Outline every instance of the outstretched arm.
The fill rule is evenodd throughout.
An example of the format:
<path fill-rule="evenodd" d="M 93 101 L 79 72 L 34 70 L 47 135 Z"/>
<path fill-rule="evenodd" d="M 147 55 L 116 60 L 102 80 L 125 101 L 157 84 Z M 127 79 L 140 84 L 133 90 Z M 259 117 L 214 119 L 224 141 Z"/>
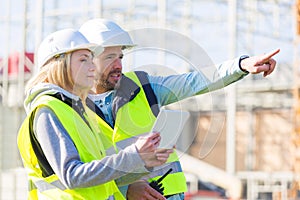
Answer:
<path fill-rule="evenodd" d="M 278 53 L 279 53 L 280 49 L 275 50 L 270 52 L 262 55 L 243 58 L 242 57 L 231 60 L 226 61 L 218 65 L 209 68 L 205 68 L 208 72 L 210 68 L 213 72 L 215 73 L 209 73 L 207 77 L 200 69 L 189 73 L 177 75 L 163 76 L 148 76 L 152 88 L 157 98 L 158 102 L 160 106 L 167 105 L 189 97 L 213 91 L 227 86 L 245 77 L 248 73 L 253 74 L 263 73 L 264 77 L 270 74 L 275 70 L 276 61 L 272 57 Z M 213 74 L 213 77 L 210 75 Z"/>

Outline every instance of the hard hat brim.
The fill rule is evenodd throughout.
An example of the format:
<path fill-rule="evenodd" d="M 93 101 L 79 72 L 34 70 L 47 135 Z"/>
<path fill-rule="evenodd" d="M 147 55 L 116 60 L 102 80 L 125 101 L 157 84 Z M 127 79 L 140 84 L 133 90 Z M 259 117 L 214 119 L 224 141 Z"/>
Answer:
<path fill-rule="evenodd" d="M 62 54 L 67 53 L 71 53 L 75 51 L 80 50 L 86 49 L 92 52 L 93 52 L 94 56 L 98 56 L 99 55 L 104 51 L 104 47 L 101 46 L 93 43 L 89 43 L 85 44 L 79 45 L 73 48 L 68 48 L 68 50 L 63 49 L 59 51 L 55 52 L 55 54 L 47 56 L 49 57 L 45 59 L 44 63 L 40 64 L 39 68 L 40 67 L 41 67 L 51 59 L 51 58 L 56 57 Z"/>
<path fill-rule="evenodd" d="M 98 55 L 102 53 L 104 50 L 105 49 L 101 46 L 93 43 L 87 43 L 89 44 L 85 44 L 77 46 L 74 48 L 70 49 L 67 51 L 66 52 L 66 53 L 70 53 L 78 50 L 86 49 L 91 51 L 91 53 L 92 51 L 94 55 Z"/>
<path fill-rule="evenodd" d="M 121 46 L 123 51 L 125 49 L 130 49 L 135 47 L 139 45 L 136 44 L 102 44 L 104 45 L 100 45 L 105 48 L 108 47 L 116 47 Z"/>

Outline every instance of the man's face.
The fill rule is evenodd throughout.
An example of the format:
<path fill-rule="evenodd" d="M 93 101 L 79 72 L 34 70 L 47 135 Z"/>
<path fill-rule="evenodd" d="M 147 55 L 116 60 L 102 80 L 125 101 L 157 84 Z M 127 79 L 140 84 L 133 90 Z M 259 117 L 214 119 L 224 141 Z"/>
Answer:
<path fill-rule="evenodd" d="M 96 83 L 95 88 L 97 92 L 98 93 L 102 93 L 111 90 L 113 90 L 115 86 L 120 79 L 122 75 L 122 63 L 121 61 L 123 57 L 122 49 L 121 45 L 116 47 L 105 47 L 104 52 L 102 53 L 98 56 L 94 58 L 94 63 L 96 66 L 96 78 L 95 76 Z"/>

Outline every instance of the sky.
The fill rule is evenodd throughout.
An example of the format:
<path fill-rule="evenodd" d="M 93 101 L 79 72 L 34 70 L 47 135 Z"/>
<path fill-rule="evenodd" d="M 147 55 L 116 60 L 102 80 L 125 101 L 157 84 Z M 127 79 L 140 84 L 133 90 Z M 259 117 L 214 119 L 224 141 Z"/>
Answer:
<path fill-rule="evenodd" d="M 261 54 L 276 48 L 281 48 L 281 53 L 276 57 L 284 63 L 293 61 L 294 46 L 293 45 L 294 33 L 293 14 L 289 10 L 293 2 L 286 0 L 281 0 L 282 7 L 276 7 L 272 1 L 260 1 L 253 7 L 246 12 L 243 7 L 248 6 L 242 1 L 238 1 L 238 7 L 237 16 L 238 20 L 237 43 L 236 55 L 247 53 L 251 55 Z M 192 5 L 187 12 L 193 16 L 193 20 L 190 25 L 190 30 L 186 30 L 181 20 L 185 16 L 184 1 L 172 0 L 167 1 L 166 28 L 188 36 L 192 40 L 199 44 L 208 54 L 217 63 L 227 59 L 230 55 L 229 50 L 230 45 L 229 40 L 229 31 L 227 2 L 223 0 L 210 1 L 206 0 L 202 1 L 192 1 Z M 0 30 L 5 30 L 0 32 L 0 43 L 2 47 L 0 50 L 0 57 L 4 57 L 11 52 L 20 51 L 24 45 L 23 34 L 27 33 L 26 51 L 34 52 L 36 45 L 36 10 L 37 2 L 33 0 L 27 0 L 27 14 L 28 22 L 26 32 L 23 29 L 24 16 L 23 12 L 24 8 L 24 0 L 20 4 L 20 0 L 3 0 L 0 9 Z M 103 14 L 104 17 L 124 22 L 123 27 L 127 29 L 133 29 L 149 27 L 161 27 L 161 22 L 155 22 L 155 18 L 159 21 L 160 17 L 156 11 L 157 6 L 156 1 L 152 0 L 144 2 L 140 1 L 120 0 L 102 0 L 104 9 Z M 84 15 L 82 12 L 90 7 L 91 8 L 96 5 L 94 0 L 79 1 L 79 0 L 56 1 L 62 13 L 60 17 L 46 17 L 42 19 L 44 24 L 43 37 L 57 28 L 64 28 L 72 26 L 78 27 L 84 20 L 96 14 L 92 12 L 88 12 Z M 44 12 L 50 15 L 50 11 L 54 9 L 56 4 L 54 0 L 45 0 L 46 8 Z M 7 24 L 5 20 L 10 13 L 11 18 L 11 22 Z M 134 7 L 129 2 L 135 2 Z M 256 14 L 252 11 L 256 9 Z"/>

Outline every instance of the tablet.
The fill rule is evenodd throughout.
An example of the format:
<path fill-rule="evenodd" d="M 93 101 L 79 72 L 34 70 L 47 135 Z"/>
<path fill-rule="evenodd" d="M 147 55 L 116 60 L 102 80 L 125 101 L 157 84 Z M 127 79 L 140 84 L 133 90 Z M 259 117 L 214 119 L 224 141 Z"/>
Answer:
<path fill-rule="evenodd" d="M 158 148 L 171 149 L 173 148 L 177 141 L 189 117 L 190 113 L 186 111 L 174 110 L 167 110 L 163 109 L 162 111 L 161 109 L 154 124 L 151 130 L 151 132 L 160 132 L 161 138 L 160 144 Z"/>

